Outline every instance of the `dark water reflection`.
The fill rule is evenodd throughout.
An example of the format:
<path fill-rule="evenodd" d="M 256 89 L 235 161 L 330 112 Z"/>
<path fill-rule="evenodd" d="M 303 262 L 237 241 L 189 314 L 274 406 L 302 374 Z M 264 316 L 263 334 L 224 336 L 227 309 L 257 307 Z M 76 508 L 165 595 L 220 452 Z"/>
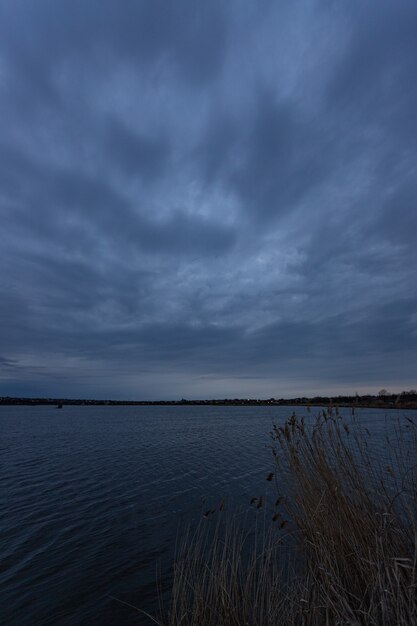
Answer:
<path fill-rule="evenodd" d="M 287 407 L 65 407 L 61 412 L 51 407 L 0 407 L 0 456 L 1 464 L 0 623 L 24 625 L 43 624 L 147 624 L 137 612 L 109 598 L 113 596 L 146 610 L 154 605 L 156 570 L 167 580 L 178 530 L 200 519 L 203 511 L 225 498 L 229 507 L 248 505 L 250 498 L 274 487 L 264 479 L 273 466 L 272 457 L 267 448 L 272 424 L 282 421 L 293 411 Z M 416 417 L 417 412 L 394 412 L 389 416 L 379 410 L 357 410 L 361 424 L 372 432 L 376 454 L 385 455 L 385 434 L 397 417 L 407 414 Z"/>

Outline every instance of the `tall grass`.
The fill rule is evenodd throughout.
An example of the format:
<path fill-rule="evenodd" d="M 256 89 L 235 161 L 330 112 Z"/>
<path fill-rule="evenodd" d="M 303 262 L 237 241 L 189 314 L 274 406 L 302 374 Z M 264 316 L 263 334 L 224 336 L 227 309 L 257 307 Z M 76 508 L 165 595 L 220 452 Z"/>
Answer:
<path fill-rule="evenodd" d="M 371 448 L 371 434 L 360 428 L 360 423 L 347 423 L 328 410 L 310 424 L 293 416 L 282 425 L 273 427 L 271 449 L 275 460 L 275 478 L 277 489 L 285 484 L 285 499 L 277 498 L 277 507 L 269 524 L 247 531 L 247 519 L 242 521 L 237 517 L 223 524 L 201 526 L 193 536 L 188 535 L 183 542 L 176 562 L 169 615 L 158 620 L 166 626 L 275 626 L 280 625 L 320 626 L 336 624 L 390 626 L 417 624 L 417 436 L 415 424 L 407 422 L 397 428 L 394 440 L 387 440 L 383 458 Z"/>

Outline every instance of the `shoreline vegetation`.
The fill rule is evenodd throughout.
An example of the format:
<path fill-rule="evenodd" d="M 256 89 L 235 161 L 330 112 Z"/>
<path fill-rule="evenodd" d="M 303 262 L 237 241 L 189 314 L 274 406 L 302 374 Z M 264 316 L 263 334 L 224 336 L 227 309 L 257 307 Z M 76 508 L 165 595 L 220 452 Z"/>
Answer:
<path fill-rule="evenodd" d="M 24 405 L 35 406 L 39 405 L 102 406 L 231 406 L 310 406 L 319 407 L 405 409 L 417 409 L 417 390 L 405 391 L 391 395 L 386 390 L 382 390 L 377 395 L 334 396 L 317 396 L 313 397 L 254 399 L 256 398 L 236 398 L 189 400 L 183 398 L 179 400 L 108 400 L 31 397 L 16 397 L 6 396 L 0 397 L 0 405 Z"/>
<path fill-rule="evenodd" d="M 201 524 L 194 535 L 186 535 L 178 551 L 168 606 L 153 621 L 161 626 L 320 626 L 326 625 L 385 626 L 408 626 L 417 622 L 417 425 L 409 416 L 398 422 L 394 434 L 387 437 L 383 459 L 372 447 L 372 434 L 355 419 L 344 420 L 336 409 L 327 408 L 315 419 L 297 418 L 294 413 L 285 423 L 273 427 L 271 448 L 275 467 L 273 474 L 277 498 L 274 506 L 259 506 L 260 499 L 253 499 L 257 517 L 248 531 L 247 519 L 236 516 L 224 519 L 220 509 Z"/>

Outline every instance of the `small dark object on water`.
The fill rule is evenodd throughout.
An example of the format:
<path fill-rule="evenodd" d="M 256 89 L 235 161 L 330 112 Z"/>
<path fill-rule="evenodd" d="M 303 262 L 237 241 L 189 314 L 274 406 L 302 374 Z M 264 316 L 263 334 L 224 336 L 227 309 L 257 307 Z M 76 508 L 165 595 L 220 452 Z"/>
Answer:
<path fill-rule="evenodd" d="M 58 409 L 62 409 L 63 408 L 63 404 L 59 404 L 55 407 Z"/>
<path fill-rule="evenodd" d="M 274 475 L 274 474 L 272 471 L 271 474 L 270 472 L 266 478 L 267 481 L 272 481 L 272 479 Z"/>

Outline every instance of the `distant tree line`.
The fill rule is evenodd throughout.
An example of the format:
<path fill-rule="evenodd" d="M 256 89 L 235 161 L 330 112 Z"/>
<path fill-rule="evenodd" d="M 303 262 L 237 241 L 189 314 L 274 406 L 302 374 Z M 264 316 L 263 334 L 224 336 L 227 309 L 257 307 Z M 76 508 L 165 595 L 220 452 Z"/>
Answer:
<path fill-rule="evenodd" d="M 290 398 L 270 398 L 266 399 L 252 398 L 234 398 L 191 400 L 184 399 L 164 401 L 156 400 L 106 400 L 51 398 L 32 398 L 4 396 L 0 398 L 0 405 L 45 405 L 49 406 L 70 405 L 88 406 L 92 405 L 113 406 L 145 406 L 149 405 L 168 406 L 201 405 L 215 406 L 244 405 L 253 406 L 266 405 L 289 406 L 299 405 L 304 406 L 338 406 L 379 407 L 408 408 L 417 408 L 417 390 L 413 389 L 399 393 L 389 393 L 386 389 L 382 389 L 375 395 L 370 394 L 364 395 L 355 394 L 354 396 L 349 395 L 304 397 Z"/>

